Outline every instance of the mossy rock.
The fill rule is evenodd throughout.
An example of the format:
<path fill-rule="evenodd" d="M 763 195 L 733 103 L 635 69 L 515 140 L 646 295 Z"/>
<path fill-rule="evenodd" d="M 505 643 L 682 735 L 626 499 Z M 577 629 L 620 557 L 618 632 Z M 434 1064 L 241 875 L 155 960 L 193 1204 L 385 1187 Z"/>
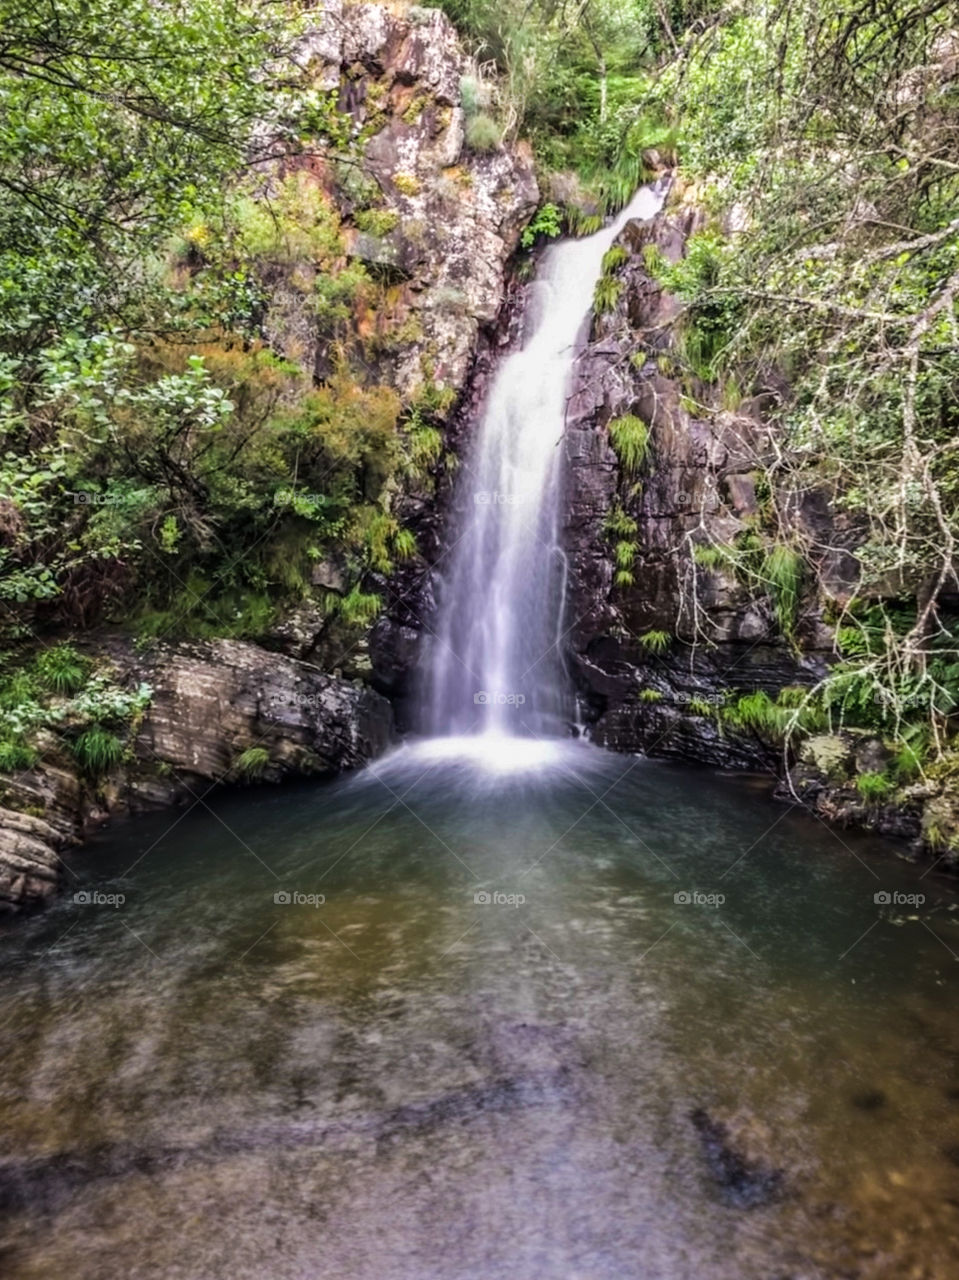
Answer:
<path fill-rule="evenodd" d="M 801 745 L 800 758 L 802 762 L 814 768 L 825 777 L 831 780 L 840 780 L 848 776 L 852 757 L 852 748 L 850 743 L 841 736 L 833 734 L 821 734 L 809 738 Z"/>

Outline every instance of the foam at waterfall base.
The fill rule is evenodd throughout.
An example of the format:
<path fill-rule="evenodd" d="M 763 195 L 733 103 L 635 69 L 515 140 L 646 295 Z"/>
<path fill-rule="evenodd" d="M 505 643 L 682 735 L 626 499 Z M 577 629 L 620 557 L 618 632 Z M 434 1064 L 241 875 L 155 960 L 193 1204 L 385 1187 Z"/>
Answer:
<path fill-rule="evenodd" d="M 463 768 L 476 775 L 523 775 L 550 774 L 565 770 L 582 771 L 604 754 L 582 739 L 515 736 L 499 732 L 410 740 L 369 767 L 367 771 L 382 777 L 392 774 L 401 775 L 419 767 L 428 770 L 433 766 Z"/>

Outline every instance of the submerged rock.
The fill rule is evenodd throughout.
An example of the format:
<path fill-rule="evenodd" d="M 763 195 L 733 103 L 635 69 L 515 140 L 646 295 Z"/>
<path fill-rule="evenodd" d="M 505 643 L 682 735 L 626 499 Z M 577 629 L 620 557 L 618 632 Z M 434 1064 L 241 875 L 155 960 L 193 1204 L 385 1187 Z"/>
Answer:
<path fill-rule="evenodd" d="M 690 1119 L 699 1136 L 709 1171 L 727 1200 L 738 1207 L 751 1208 L 770 1203 L 780 1198 L 785 1192 L 785 1173 L 776 1164 L 769 1150 L 769 1136 L 753 1118 L 733 1117 L 724 1121 L 700 1106 L 691 1113 Z"/>

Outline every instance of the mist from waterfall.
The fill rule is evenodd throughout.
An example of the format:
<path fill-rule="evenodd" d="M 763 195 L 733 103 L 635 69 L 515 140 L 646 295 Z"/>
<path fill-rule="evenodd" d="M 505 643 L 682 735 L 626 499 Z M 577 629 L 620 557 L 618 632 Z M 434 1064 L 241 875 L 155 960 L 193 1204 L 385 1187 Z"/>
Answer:
<path fill-rule="evenodd" d="M 645 187 L 610 225 L 589 238 L 564 241 L 547 249 L 529 293 L 522 346 L 505 358 L 496 373 L 470 451 L 462 465 L 449 550 L 440 570 L 438 621 L 429 656 L 426 728 L 431 736 L 554 737 L 567 734 L 575 713 L 573 693 L 564 665 L 566 561 L 560 539 L 564 426 L 575 358 L 582 344 L 603 257 L 629 220 L 652 218 L 661 205 L 662 195 Z"/>

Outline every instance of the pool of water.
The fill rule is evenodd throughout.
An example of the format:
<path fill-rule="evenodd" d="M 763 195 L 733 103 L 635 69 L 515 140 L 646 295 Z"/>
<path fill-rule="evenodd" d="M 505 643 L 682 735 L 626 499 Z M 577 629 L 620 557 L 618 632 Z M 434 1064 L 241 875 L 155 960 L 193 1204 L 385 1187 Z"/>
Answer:
<path fill-rule="evenodd" d="M 0 1265 L 9 1278 L 279 1280 L 811 1280 L 822 1277 L 953 1278 L 959 1274 L 959 916 L 952 888 L 879 842 L 831 830 L 800 810 L 770 804 L 766 788 L 722 775 L 611 755 L 574 744 L 464 752 L 460 743 L 407 748 L 359 775 L 327 784 L 209 794 L 191 809 L 115 823 L 69 860 L 78 879 L 58 906 L 1 934 Z"/>

